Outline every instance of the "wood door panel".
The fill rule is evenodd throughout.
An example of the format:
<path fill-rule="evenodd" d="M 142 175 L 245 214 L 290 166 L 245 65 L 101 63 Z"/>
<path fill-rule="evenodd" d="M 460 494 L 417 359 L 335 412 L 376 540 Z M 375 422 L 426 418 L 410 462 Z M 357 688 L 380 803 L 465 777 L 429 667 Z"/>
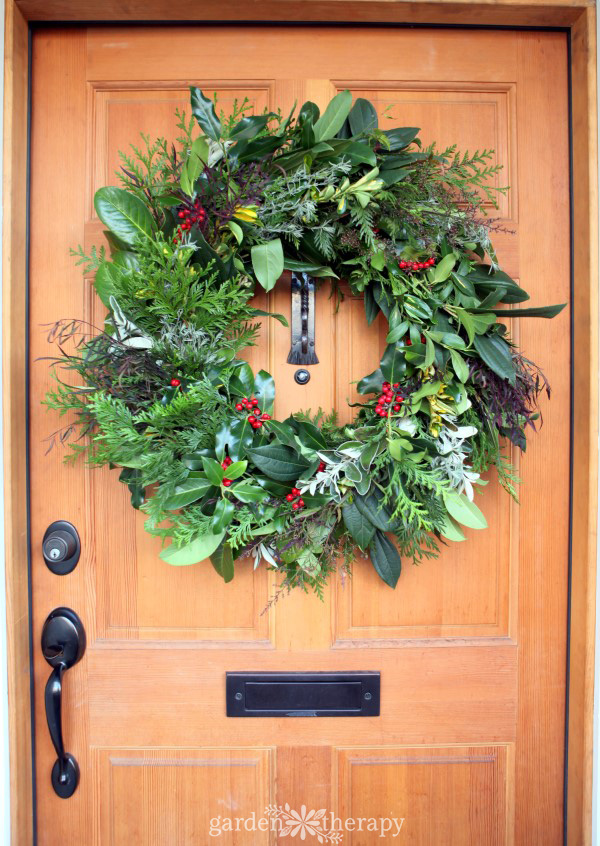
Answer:
<path fill-rule="evenodd" d="M 512 784 L 514 760 L 512 745 L 470 746 L 405 748 L 336 749 L 339 771 L 339 817 L 363 820 L 361 830 L 368 830 L 368 818 L 398 817 L 404 820 L 397 836 L 400 842 L 416 846 L 498 846 L 507 842 L 507 834 L 512 816 L 508 787 Z M 356 824 L 355 830 L 348 835 L 347 843 L 352 846 L 368 842 Z M 389 826 L 387 838 L 397 832 L 396 826 Z"/>
<path fill-rule="evenodd" d="M 269 804 L 326 808 L 340 816 L 406 815 L 403 842 L 420 845 L 561 843 L 565 675 L 568 530 L 569 356 L 568 315 L 550 321 L 515 321 L 510 333 L 551 378 L 553 402 L 542 401 L 544 424 L 519 462 L 521 506 L 517 507 L 491 477 L 482 503 L 490 528 L 444 550 L 438 560 L 405 565 L 396 592 L 378 582 L 368 561 L 357 558 L 352 579 L 340 577 L 320 601 L 300 593 L 281 598 L 262 614 L 276 587 L 277 577 L 242 560 L 231 585 L 224 585 L 208 564 L 172 569 L 158 558 L 160 543 L 147 536 L 116 471 L 64 467 L 58 446 L 46 456 L 44 439 L 60 424 L 36 402 L 51 384 L 47 367 L 34 359 L 50 354 L 43 323 L 74 316 L 102 326 L 104 309 L 69 257 L 69 247 L 103 243 L 102 225 L 93 212 L 93 190 L 112 179 L 118 153 L 142 131 L 174 137 L 174 106 L 188 109 L 187 84 L 217 91 L 224 110 L 246 94 L 261 107 L 286 109 L 309 98 L 322 105 L 344 86 L 374 101 L 381 115 L 391 102 L 401 123 L 422 127 L 421 138 L 466 147 L 495 147 L 512 192 L 500 202 L 500 231 L 494 239 L 502 265 L 532 293 L 532 305 L 569 299 L 567 78 L 566 43 L 563 33 L 260 27 L 99 27 L 35 32 L 33 42 L 31 225 L 31 468 L 38 806 L 40 844 L 81 843 L 91 846 L 126 843 L 203 846 L 209 839 L 207 822 L 234 802 L 246 815 Z M 343 286 L 340 307 L 324 284 L 317 293 L 316 346 L 319 361 L 307 386 L 296 385 L 288 358 L 290 329 L 263 319 L 261 342 L 246 355 L 254 369 L 266 368 L 277 380 L 276 416 L 300 409 L 337 410 L 341 424 L 352 419 L 357 379 L 376 368 L 386 340 L 382 320 L 367 328 L 362 300 Z M 381 717 L 362 719 L 227 719 L 224 708 L 224 677 L 227 670 L 379 670 L 382 677 Z M 49 673 L 37 647 L 44 617 L 57 605 L 70 605 L 82 616 L 88 636 L 87 655 L 65 678 L 64 734 L 82 769 L 81 783 L 73 799 L 61 803 L 49 789 L 48 773 L 54 760 L 40 694 Z M 40 541 L 46 526 L 56 518 L 70 519 L 80 531 L 83 551 L 77 570 L 61 580 L 49 573 L 41 560 Z M 288 273 L 272 293 L 256 295 L 257 307 L 291 316 Z M 262 833 L 221 834 L 221 842 L 244 846 L 277 842 Z M 343 842 L 370 846 L 380 839 L 347 832 Z"/>
<path fill-rule="evenodd" d="M 275 775 L 273 750 L 268 748 L 250 750 L 237 748 L 135 749 L 126 748 L 95 748 L 93 752 L 99 787 L 95 806 L 100 842 L 116 846 L 139 844 L 146 846 L 187 846 L 191 843 L 205 842 L 212 825 L 222 817 L 248 817 L 275 802 Z M 235 846 L 241 842 L 240 833 L 233 830 L 219 834 L 219 843 Z M 262 846 L 273 842 L 271 832 L 259 830 L 253 833 L 253 845 Z M 182 805 L 189 809 L 189 813 L 181 814 Z"/>

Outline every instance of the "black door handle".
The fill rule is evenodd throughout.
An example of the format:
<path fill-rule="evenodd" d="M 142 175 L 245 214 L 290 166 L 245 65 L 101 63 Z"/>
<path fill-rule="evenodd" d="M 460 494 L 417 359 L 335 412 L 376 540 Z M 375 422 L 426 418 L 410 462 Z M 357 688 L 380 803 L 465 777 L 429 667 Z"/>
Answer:
<path fill-rule="evenodd" d="M 73 795 L 79 782 L 79 767 L 75 758 L 65 751 L 62 732 L 61 704 L 62 700 L 62 680 L 64 672 L 78 662 L 85 652 L 86 642 L 85 630 L 81 621 L 75 612 L 68 608 L 60 607 L 52 611 L 44 623 L 41 641 L 43 656 L 53 669 L 45 688 L 45 711 L 51 739 L 57 755 L 57 760 L 53 766 L 51 778 L 53 788 L 59 797 L 68 798 Z"/>

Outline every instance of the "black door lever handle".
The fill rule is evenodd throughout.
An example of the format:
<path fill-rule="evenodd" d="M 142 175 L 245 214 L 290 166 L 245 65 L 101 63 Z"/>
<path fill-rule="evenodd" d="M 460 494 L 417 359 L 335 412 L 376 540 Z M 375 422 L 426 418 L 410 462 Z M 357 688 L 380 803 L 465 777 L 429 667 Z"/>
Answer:
<path fill-rule="evenodd" d="M 83 624 L 75 612 L 68 608 L 60 607 L 51 612 L 44 624 L 41 641 L 43 656 L 53 669 L 45 688 L 45 711 L 51 739 L 57 755 L 57 759 L 52 770 L 51 781 L 56 794 L 62 798 L 68 798 L 74 794 L 79 782 L 79 767 L 75 758 L 65 751 L 62 730 L 62 681 L 64 672 L 78 662 L 85 652 L 86 640 Z"/>

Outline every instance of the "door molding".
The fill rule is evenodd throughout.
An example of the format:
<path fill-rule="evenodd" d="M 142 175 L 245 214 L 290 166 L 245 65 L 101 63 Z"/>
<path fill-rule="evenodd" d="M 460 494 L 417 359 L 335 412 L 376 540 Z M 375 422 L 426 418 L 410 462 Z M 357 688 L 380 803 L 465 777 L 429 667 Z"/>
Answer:
<path fill-rule="evenodd" d="M 132 0 L 124 11 L 121 0 L 5 0 L 5 65 L 3 183 L 4 198 L 2 327 L 3 335 L 5 536 L 11 811 L 11 841 L 14 846 L 33 843 L 33 793 L 30 670 L 30 619 L 28 562 L 27 429 L 27 351 L 23 342 L 27 325 L 27 190 L 29 27 L 36 23 L 141 22 L 335 23 L 374 24 L 559 28 L 570 35 L 572 128 L 572 276 L 573 280 L 572 515 L 572 554 L 570 597 L 570 656 L 569 667 L 567 837 L 568 846 L 591 846 L 598 457 L 598 193 L 596 58 L 596 0 L 496 0 L 486 3 L 472 3 L 467 0 L 410 0 L 256 0 L 250 8 L 245 1 L 188 3 L 183 0 Z"/>

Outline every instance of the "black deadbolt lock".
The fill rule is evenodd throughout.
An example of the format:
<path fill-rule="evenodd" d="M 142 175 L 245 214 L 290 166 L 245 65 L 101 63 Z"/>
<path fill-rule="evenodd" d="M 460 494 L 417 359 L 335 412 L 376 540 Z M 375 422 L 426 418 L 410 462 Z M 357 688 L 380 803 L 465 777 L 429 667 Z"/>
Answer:
<path fill-rule="evenodd" d="M 74 526 L 66 521 L 56 521 L 49 526 L 44 535 L 42 551 L 44 559 L 49 569 L 56 575 L 65 575 L 71 572 L 77 565 L 80 555 L 81 548 L 79 536 Z"/>

